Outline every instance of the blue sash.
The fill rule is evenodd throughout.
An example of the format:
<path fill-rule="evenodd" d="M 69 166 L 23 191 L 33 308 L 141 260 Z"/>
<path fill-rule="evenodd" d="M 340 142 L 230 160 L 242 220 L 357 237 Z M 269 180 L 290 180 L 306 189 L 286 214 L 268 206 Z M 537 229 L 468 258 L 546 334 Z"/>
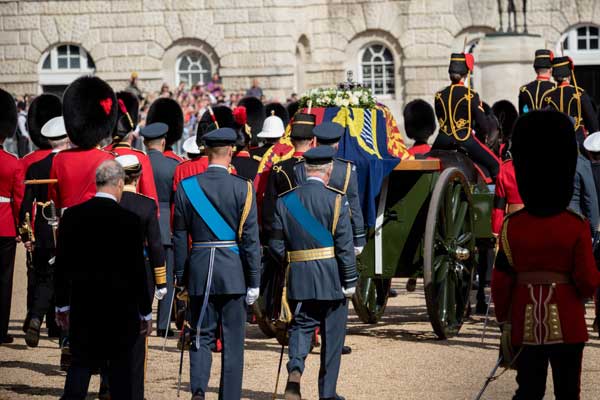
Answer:
<path fill-rule="evenodd" d="M 321 247 L 330 247 L 334 246 L 333 236 L 330 231 L 323 227 L 321 223 L 313 217 L 303 205 L 295 192 L 291 192 L 282 198 L 282 200 L 290 213 L 302 227 L 302 228 L 314 238 Z"/>
<path fill-rule="evenodd" d="M 198 214 L 217 238 L 221 241 L 236 241 L 236 233 L 223 218 L 207 197 L 198 182 L 196 177 L 195 176 L 182 180 L 181 184 L 190 202 Z M 239 246 L 227 247 L 238 255 L 239 253 Z"/>

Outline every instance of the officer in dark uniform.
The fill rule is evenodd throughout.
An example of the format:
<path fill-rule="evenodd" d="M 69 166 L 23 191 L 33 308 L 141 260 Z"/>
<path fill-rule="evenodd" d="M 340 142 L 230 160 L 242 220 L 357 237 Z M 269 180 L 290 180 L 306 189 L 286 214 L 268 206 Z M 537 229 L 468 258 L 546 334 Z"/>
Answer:
<path fill-rule="evenodd" d="M 140 133 L 144 137 L 144 141 L 152 167 L 158 196 L 159 206 L 159 223 L 162 243 L 164 247 L 167 271 L 166 270 L 167 295 L 159 300 L 157 322 L 157 336 L 173 336 L 173 332 L 170 330 L 169 311 L 173 294 L 174 261 L 173 256 L 173 249 L 170 220 L 170 205 L 173 194 L 172 190 L 174 173 L 179 162 L 172 158 L 162 155 L 166 144 L 166 137 L 169 127 L 166 123 L 156 122 L 145 126 Z"/>
<path fill-rule="evenodd" d="M 134 154 L 120 156 L 115 159 L 123 168 L 125 172 L 124 188 L 119 203 L 123 208 L 132 212 L 138 216 L 141 222 L 147 255 L 147 262 L 150 268 L 146 268 L 149 295 L 162 298 L 167 294 L 166 281 L 167 283 L 164 250 L 161 238 L 155 200 L 142 194 L 137 193 L 138 181 L 144 171 L 140 161 Z M 145 370 L 147 337 L 144 337 L 137 341 L 132 363 L 134 391 L 143 392 Z"/>
<path fill-rule="evenodd" d="M 362 251 L 366 243 L 366 236 L 361 206 L 359 196 L 356 168 L 351 161 L 345 160 L 334 156 L 332 171 L 327 187 L 341 194 L 346 196 L 349 204 L 353 233 L 355 254 L 359 255 Z M 346 129 L 339 124 L 331 122 L 325 122 L 312 129 L 317 141 L 318 146 L 325 145 L 330 146 L 337 152 L 340 140 Z"/>
<path fill-rule="evenodd" d="M 296 187 L 299 182 L 304 182 L 306 178 L 304 175 L 304 169 L 296 165 L 302 160 L 303 154 L 310 149 L 313 143 L 314 136 L 313 129 L 317 118 L 312 114 L 307 114 L 301 113 L 296 115 L 292 124 L 290 135 L 294 150 L 292 157 L 276 164 L 272 167 L 268 180 L 263 200 L 262 211 L 262 229 L 263 237 L 269 238 L 275 208 L 275 204 L 279 195 L 288 191 Z"/>
<path fill-rule="evenodd" d="M 477 93 L 463 84 L 469 78 L 474 66 L 474 60 L 472 54 L 452 53 L 448 71 L 452 84 L 436 94 L 434 100 L 434 105 L 440 131 L 432 147 L 434 149 L 452 150 L 461 149 L 478 165 L 491 184 L 499 172 L 499 160 L 485 144 L 479 141 L 473 130 L 479 137 L 486 137 L 490 129 L 491 124 L 483 109 L 482 103 Z"/>
<path fill-rule="evenodd" d="M 356 268 L 350 217 L 350 209 L 346 196 L 327 188 L 335 152 L 331 146 L 320 146 L 305 153 L 307 179 L 305 183 L 284 194 L 278 199 L 269 244 L 270 249 L 282 263 L 287 262 L 287 300 L 294 315 L 289 332 L 289 360 L 287 367 L 289 376 L 284 397 L 289 400 L 301 399 L 300 382 L 311 343 L 311 336 L 316 328 L 320 328 L 324 345 L 321 351 L 321 364 L 319 374 L 319 395 L 321 399 L 344 399 L 336 394 L 336 390 L 347 318 L 347 299 L 353 295 L 358 275 Z"/>
<path fill-rule="evenodd" d="M 546 92 L 556 87 L 555 83 L 550 81 L 552 74 L 552 63 L 554 59 L 554 53 L 550 50 L 544 49 L 536 50 L 533 66 L 537 75 L 535 80 L 523 86 L 519 89 L 519 114 L 521 115 L 528 112 L 540 109 L 545 107 L 542 101 Z"/>
<path fill-rule="evenodd" d="M 500 245 L 492 278 L 492 296 L 494 300 L 496 316 L 505 338 L 510 338 L 515 354 L 514 362 L 518 387 L 513 400 L 540 400 L 544 398 L 548 366 L 552 366 L 555 399 L 579 399 L 583 351 L 588 338 L 585 314 L 584 299 L 592 296 L 600 283 L 600 275 L 594 261 L 589 224 L 585 219 L 567 208 L 571 199 L 578 152 L 572 123 L 564 115 L 554 111 L 536 111 L 519 118 L 514 130 L 512 150 L 517 183 L 525 208 L 505 217 L 500 238 Z M 562 155 L 550 163 L 546 162 L 546 155 L 560 149 Z"/>
<path fill-rule="evenodd" d="M 191 326 L 197 331 L 190 349 L 190 382 L 194 400 L 204 399 L 210 375 L 212 357 L 210 349 L 214 344 L 218 320 L 222 325 L 222 337 L 224 343 L 219 398 L 226 400 L 236 400 L 241 399 L 246 311 L 245 303 L 251 306 L 259 296 L 260 250 L 255 193 L 251 182 L 228 172 L 237 135 L 232 128 L 221 128 L 207 134 L 203 137 L 209 159 L 209 166 L 206 172 L 184 179 L 180 184 L 175 194 L 174 231 L 175 259 L 177 280 L 184 283 L 190 296 Z M 192 250 L 188 252 L 188 236 L 192 238 Z M 189 267 L 184 282 L 184 270 L 187 261 Z"/>
<path fill-rule="evenodd" d="M 39 339 L 41 324 L 45 315 L 49 337 L 60 337 L 60 329 L 56 326 L 54 314 L 54 287 L 53 283 L 54 275 L 54 259 L 56 244 L 57 212 L 54 203 L 49 201 L 48 185 L 37 184 L 27 185 L 20 213 L 20 222 L 23 232 L 35 214 L 34 227 L 34 239 L 24 240 L 25 248 L 33 253 L 33 276 L 32 299 L 25 339 L 28 346 L 37 347 Z M 45 179 L 50 179 L 50 171 L 54 157 L 59 151 L 67 149 L 70 144 L 62 117 L 58 116 L 49 120 L 41 129 L 41 136 L 45 138 L 53 150 L 46 158 L 31 164 L 26 175 L 26 180 Z"/>
<path fill-rule="evenodd" d="M 558 57 L 553 59 L 553 69 L 552 74 L 558 85 L 557 87 L 549 91 L 544 96 L 543 101 L 543 105 L 564 113 L 574 119 L 575 128 L 577 141 L 582 148 L 585 138 L 589 132 L 595 132 L 599 130 L 599 123 L 590 98 L 584 90 L 577 86 L 573 61 L 568 57 Z"/>

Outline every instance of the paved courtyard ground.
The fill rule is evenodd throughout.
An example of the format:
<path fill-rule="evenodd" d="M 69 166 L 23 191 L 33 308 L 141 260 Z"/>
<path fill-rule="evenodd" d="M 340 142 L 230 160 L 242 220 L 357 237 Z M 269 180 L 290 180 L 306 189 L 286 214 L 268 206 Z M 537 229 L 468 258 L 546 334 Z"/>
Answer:
<path fill-rule="evenodd" d="M 484 322 L 479 316 L 467 322 L 458 337 L 445 341 L 436 340 L 427 318 L 422 286 L 418 287 L 416 292 L 408 294 L 404 288 L 405 280 L 394 280 L 394 286 L 401 295 L 390 300 L 385 317 L 378 325 L 363 325 L 351 311 L 348 326 L 347 344 L 353 347 L 353 353 L 344 357 L 337 391 L 349 400 L 369 399 L 386 400 L 452 400 L 473 399 L 496 361 L 498 336 L 497 329 L 489 328 L 485 343 L 480 342 Z M 22 250 L 17 254 L 10 333 L 15 336 L 15 343 L 0 347 L 0 400 L 17 399 L 57 399 L 62 393 L 65 376 L 59 369 L 59 352 L 57 340 L 47 340 L 44 330 L 38 349 L 30 349 L 25 345 L 24 335 L 20 330 L 25 313 L 25 270 Z M 274 339 L 266 339 L 255 325 L 248 327 L 246 344 L 243 399 L 268 400 L 272 398 L 280 349 Z M 146 396 L 148 400 L 175 400 L 179 356 L 174 339 L 168 341 L 167 350 L 161 352 L 162 340 L 153 336 L 149 343 L 149 352 Z M 583 399 L 598 399 L 600 395 L 600 341 L 593 338 L 585 349 L 583 376 Z M 308 359 L 302 390 L 305 399 L 318 399 L 317 380 L 319 355 L 317 349 Z M 509 371 L 489 387 L 483 399 L 510 399 L 515 388 L 514 372 Z M 220 365 L 220 356 L 215 357 L 208 399 L 217 399 Z M 188 357 L 185 359 L 182 399 L 189 399 Z M 90 387 L 90 399 L 96 398 L 99 378 L 93 377 Z M 278 399 L 282 397 L 285 375 L 282 374 Z M 549 379 L 547 399 L 553 398 L 551 383 Z M 592 310 L 588 305 L 588 323 L 591 324 Z"/>

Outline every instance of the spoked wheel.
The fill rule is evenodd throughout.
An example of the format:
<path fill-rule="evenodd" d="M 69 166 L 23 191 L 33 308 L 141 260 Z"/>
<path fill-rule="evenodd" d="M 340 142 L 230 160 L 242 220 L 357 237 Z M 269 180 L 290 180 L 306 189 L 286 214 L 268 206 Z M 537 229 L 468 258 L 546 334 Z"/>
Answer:
<path fill-rule="evenodd" d="M 441 173 L 434 188 L 429 206 L 424 239 L 424 279 L 427 310 L 431 324 L 437 336 L 441 339 L 445 339 L 458 333 L 462 325 L 468 304 L 474 269 L 475 236 L 473 232 L 473 221 L 472 200 L 469 186 L 462 172 L 456 168 L 448 168 Z"/>
<path fill-rule="evenodd" d="M 378 322 L 384 313 L 389 295 L 389 291 L 391 286 L 391 279 L 373 278 L 360 276 L 357 283 L 356 291 L 352 299 L 354 309 L 360 320 L 365 323 L 370 324 L 374 324 Z"/>

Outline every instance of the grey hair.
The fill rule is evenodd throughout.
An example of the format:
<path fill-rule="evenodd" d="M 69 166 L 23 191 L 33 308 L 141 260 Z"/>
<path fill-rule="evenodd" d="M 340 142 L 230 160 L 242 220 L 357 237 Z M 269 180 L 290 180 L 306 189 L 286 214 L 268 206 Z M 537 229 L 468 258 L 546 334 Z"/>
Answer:
<path fill-rule="evenodd" d="M 54 149 L 64 146 L 69 144 L 70 140 L 68 137 L 67 137 L 57 140 L 50 140 L 49 142 L 53 150 Z"/>
<path fill-rule="evenodd" d="M 119 180 L 125 180 L 125 174 L 124 170 L 121 165 L 117 162 L 113 160 L 106 160 L 100 164 L 96 171 L 96 187 L 109 186 L 118 186 Z"/>
<path fill-rule="evenodd" d="M 312 173 L 320 173 L 324 174 L 327 173 L 332 166 L 332 162 L 328 162 L 330 163 L 314 165 L 308 163 L 305 165 L 307 174 Z"/>

